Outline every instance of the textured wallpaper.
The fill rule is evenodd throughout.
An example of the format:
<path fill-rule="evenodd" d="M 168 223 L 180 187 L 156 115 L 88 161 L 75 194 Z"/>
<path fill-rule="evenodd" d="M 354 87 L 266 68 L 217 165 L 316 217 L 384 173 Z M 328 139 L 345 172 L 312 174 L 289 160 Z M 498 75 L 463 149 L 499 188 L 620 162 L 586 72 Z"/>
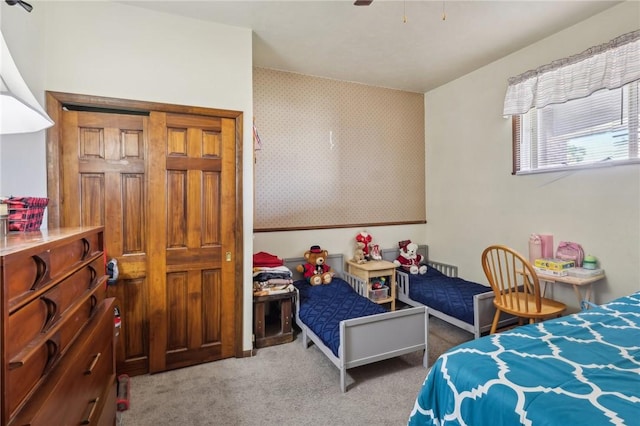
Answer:
<path fill-rule="evenodd" d="M 253 74 L 254 106 L 254 121 L 261 144 L 255 143 L 255 231 L 263 230 L 418 222 L 425 221 L 425 188 L 424 109 L 423 94 L 419 94 L 254 67 Z"/>

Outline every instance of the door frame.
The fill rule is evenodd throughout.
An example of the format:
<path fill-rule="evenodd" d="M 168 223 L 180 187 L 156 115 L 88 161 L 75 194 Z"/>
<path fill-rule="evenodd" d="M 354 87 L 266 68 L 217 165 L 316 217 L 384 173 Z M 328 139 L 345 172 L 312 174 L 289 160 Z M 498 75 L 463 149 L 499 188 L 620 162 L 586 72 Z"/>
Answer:
<path fill-rule="evenodd" d="M 47 112 L 54 122 L 53 126 L 46 130 L 47 172 L 47 191 L 49 199 L 47 210 L 49 228 L 59 228 L 61 223 L 60 213 L 61 195 L 61 159 L 60 155 L 61 129 L 60 125 L 62 112 L 65 105 L 71 105 L 90 108 L 112 112 L 127 112 L 147 113 L 153 111 L 221 117 L 234 119 L 236 132 L 235 141 L 236 195 L 236 216 L 235 251 L 234 255 L 237 260 L 234 273 L 235 301 L 235 357 L 239 358 L 244 356 L 243 347 L 243 266 L 244 262 L 243 253 L 243 188 L 242 184 L 243 132 L 243 113 L 239 111 L 142 101 L 78 94 L 50 91 L 45 91 Z"/>

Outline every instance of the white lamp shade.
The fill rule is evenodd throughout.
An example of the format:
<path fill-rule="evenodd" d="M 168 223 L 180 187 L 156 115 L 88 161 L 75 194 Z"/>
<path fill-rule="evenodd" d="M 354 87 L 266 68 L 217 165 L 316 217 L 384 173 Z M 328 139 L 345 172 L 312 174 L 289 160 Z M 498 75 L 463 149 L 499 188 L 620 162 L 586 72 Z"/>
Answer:
<path fill-rule="evenodd" d="M 0 32 L 0 134 L 10 134 L 35 132 L 51 127 L 54 123 L 37 101 L 22 78 L 12 58 L 3 36 Z"/>

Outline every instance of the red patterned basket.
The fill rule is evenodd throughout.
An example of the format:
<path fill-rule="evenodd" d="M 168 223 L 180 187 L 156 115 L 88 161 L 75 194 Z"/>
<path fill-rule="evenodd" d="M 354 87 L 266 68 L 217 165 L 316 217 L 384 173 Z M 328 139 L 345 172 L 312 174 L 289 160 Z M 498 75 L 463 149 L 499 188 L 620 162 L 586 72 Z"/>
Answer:
<path fill-rule="evenodd" d="M 48 198 L 26 197 L 12 197 L 4 201 L 8 206 L 9 216 L 8 214 L 9 227 L 9 231 L 22 231 L 22 232 L 39 230 L 41 225 L 45 209 L 48 203 Z"/>

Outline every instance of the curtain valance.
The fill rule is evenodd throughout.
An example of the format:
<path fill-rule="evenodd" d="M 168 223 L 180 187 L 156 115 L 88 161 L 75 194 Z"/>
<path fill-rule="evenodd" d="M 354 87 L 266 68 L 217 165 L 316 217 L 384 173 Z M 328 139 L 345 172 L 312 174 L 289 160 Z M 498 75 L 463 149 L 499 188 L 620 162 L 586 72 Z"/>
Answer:
<path fill-rule="evenodd" d="M 607 43 L 590 48 L 579 54 L 552 62 L 509 79 L 503 110 L 505 116 L 523 114 L 534 107 L 539 108 L 589 96 L 596 91 L 604 88 L 615 89 L 640 79 L 640 29 L 617 37 Z"/>

